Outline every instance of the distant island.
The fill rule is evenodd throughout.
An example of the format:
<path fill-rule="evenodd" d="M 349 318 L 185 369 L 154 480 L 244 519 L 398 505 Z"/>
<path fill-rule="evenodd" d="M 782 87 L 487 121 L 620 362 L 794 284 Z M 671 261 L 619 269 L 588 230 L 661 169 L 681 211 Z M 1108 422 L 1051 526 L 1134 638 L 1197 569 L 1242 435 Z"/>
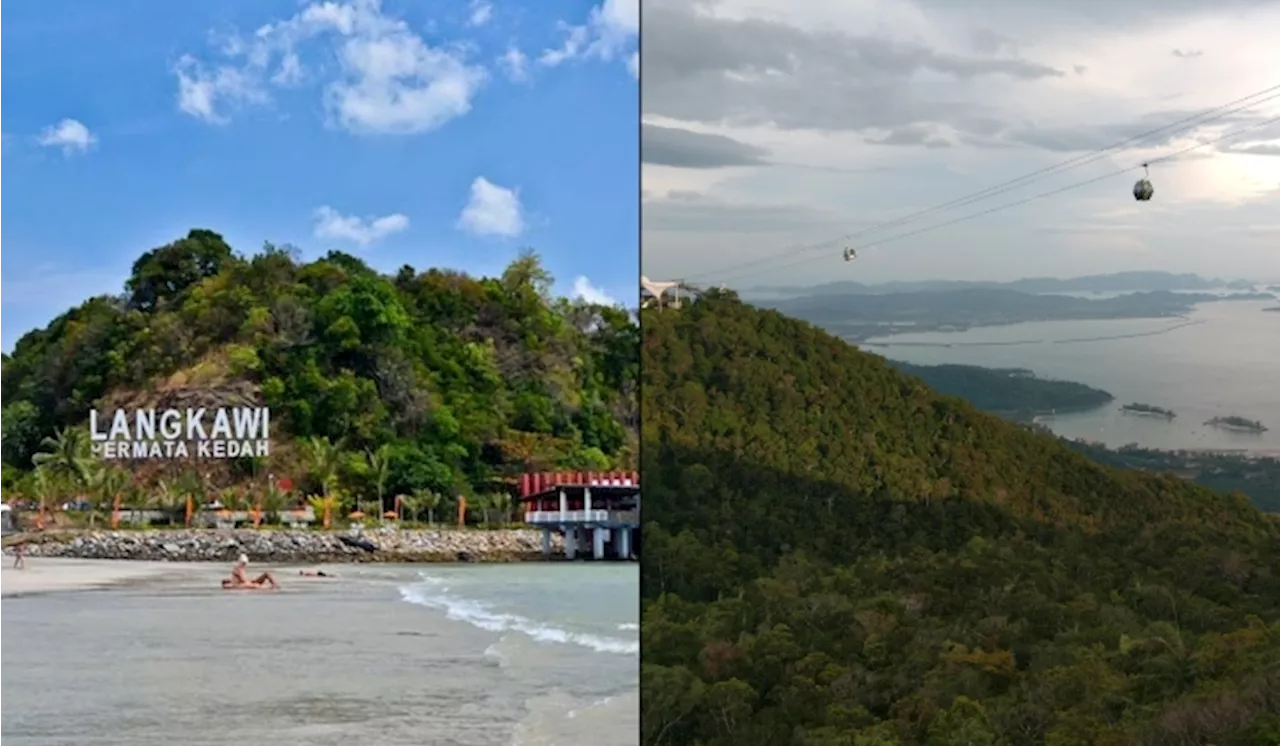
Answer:
<path fill-rule="evenodd" d="M 1115 399 L 1109 392 L 1074 382 L 1039 378 L 1032 371 L 1024 369 L 998 369 L 956 364 L 934 365 L 916 365 L 890 359 L 888 363 L 903 373 L 914 376 L 940 393 L 965 399 L 980 408 L 1016 422 L 1031 422 L 1037 417 L 1061 413 L 1088 411 L 1110 404 Z"/>
<path fill-rule="evenodd" d="M 1215 417 L 1205 422 L 1204 424 L 1227 430 L 1242 432 L 1261 433 L 1269 431 L 1261 422 L 1234 415 L 1225 417 Z"/>
<path fill-rule="evenodd" d="M 1130 271 L 1117 273 L 1066 278 L 1026 278 L 1007 282 L 939 280 L 904 281 L 870 284 L 847 281 L 832 282 L 808 287 L 764 286 L 747 291 L 744 295 L 751 296 L 753 292 L 773 294 L 812 295 L 826 295 L 934 292 L 977 289 L 1002 289 L 1034 294 L 1043 293 L 1128 293 L 1140 291 L 1204 291 L 1224 288 L 1232 290 L 1252 290 L 1256 285 L 1244 280 L 1229 280 L 1218 278 L 1205 278 L 1195 274 L 1181 274 L 1159 271 Z M 1271 291 L 1280 292 L 1280 286 L 1272 286 Z"/>
<path fill-rule="evenodd" d="M 1140 403 L 1132 403 L 1121 406 L 1121 410 L 1125 413 L 1141 416 L 1158 417 L 1172 419 L 1176 417 L 1176 413 L 1170 410 L 1148 404 Z"/>
<path fill-rule="evenodd" d="M 1178 318 L 1188 316 L 1197 304 L 1238 300 L 1274 300 L 1270 293 L 1242 293 L 1223 294 L 1163 291 L 1141 292 L 1103 298 L 1084 298 L 1067 295 L 1037 294 L 999 288 L 971 288 L 956 290 L 937 290 L 873 294 L 855 293 L 840 295 L 824 293 L 757 302 L 762 306 L 814 323 L 850 342 L 859 343 L 871 338 L 910 333 L 938 331 L 963 331 L 970 328 L 1031 322 L 1149 318 Z"/>

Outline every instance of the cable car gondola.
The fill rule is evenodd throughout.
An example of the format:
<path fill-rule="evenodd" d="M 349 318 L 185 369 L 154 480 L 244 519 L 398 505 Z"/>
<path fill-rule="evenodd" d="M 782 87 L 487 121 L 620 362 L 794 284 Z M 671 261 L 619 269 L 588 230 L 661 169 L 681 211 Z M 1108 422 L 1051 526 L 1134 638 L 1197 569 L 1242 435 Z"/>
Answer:
<path fill-rule="evenodd" d="M 851 247 L 846 247 L 843 252 L 843 257 L 846 262 L 851 261 L 857 258 L 857 254 L 855 249 Z"/>
<path fill-rule="evenodd" d="M 1135 184 L 1133 190 L 1133 194 L 1136 200 L 1144 202 L 1148 201 L 1153 197 L 1154 190 L 1149 178 L 1148 164 L 1143 163 L 1144 173 L 1144 177 Z"/>

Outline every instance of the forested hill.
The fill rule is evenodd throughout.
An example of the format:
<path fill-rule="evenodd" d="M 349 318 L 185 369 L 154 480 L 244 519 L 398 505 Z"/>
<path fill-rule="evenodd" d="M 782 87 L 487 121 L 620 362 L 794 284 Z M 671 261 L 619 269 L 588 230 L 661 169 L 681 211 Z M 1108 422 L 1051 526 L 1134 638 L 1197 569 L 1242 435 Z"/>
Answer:
<path fill-rule="evenodd" d="M 381 275 L 356 258 L 338 253 L 304 264 L 292 250 L 268 246 L 254 256 L 237 256 L 217 233 L 194 229 L 184 238 L 146 253 L 135 263 L 123 296 L 93 298 L 22 338 L 3 366 L 3 456 L 7 484 L 29 472 L 37 450 L 72 446 L 41 442 L 62 427 L 76 439 L 91 408 L 182 403 L 217 406 L 230 396 L 270 406 L 274 442 L 268 470 L 295 478 L 301 490 L 339 483 L 354 492 L 395 494 L 424 489 L 447 493 L 490 487 L 526 469 L 627 468 L 635 459 L 638 328 L 627 311 L 551 297 L 551 279 L 533 254 L 522 255 L 498 278 L 478 279 L 447 270 L 403 268 L 394 276 Z M 176 478 L 190 463 L 164 462 L 130 468 L 133 478 Z M 230 463 L 230 472 L 212 476 L 233 481 L 256 465 Z M 67 476 L 77 477 L 74 459 L 63 459 Z"/>
<path fill-rule="evenodd" d="M 1272 564 L 1280 552 L 1280 526 L 1239 496 L 1220 495 L 1171 477 L 1104 468 L 1061 444 L 949 398 L 809 325 L 714 292 L 683 309 L 643 311 L 642 462 L 646 491 L 645 562 L 642 568 L 642 712 L 644 744 L 879 746 L 918 744 L 1151 744 L 1260 745 L 1280 736 L 1280 577 Z"/>

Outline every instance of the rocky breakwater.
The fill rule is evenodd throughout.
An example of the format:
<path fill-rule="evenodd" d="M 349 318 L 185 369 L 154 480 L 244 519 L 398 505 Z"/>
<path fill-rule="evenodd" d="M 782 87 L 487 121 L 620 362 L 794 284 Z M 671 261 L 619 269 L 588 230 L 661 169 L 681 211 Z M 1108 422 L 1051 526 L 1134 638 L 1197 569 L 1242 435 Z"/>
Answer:
<path fill-rule="evenodd" d="M 20 539 L 29 557 L 59 557 L 85 559 L 117 559 L 186 562 L 229 562 L 243 552 L 256 562 L 300 563 L 339 562 L 502 562 L 542 560 L 540 530 L 366 530 L 359 533 L 275 530 L 208 530 L 90 531 L 28 535 Z M 561 541 L 556 536 L 552 550 L 558 553 Z"/>

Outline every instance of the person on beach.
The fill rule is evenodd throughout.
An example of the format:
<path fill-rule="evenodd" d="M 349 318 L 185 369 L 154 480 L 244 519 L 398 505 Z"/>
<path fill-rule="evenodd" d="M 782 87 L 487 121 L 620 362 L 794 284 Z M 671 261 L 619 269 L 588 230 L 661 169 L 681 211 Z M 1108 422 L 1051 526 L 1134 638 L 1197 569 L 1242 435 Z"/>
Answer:
<path fill-rule="evenodd" d="M 242 553 L 231 573 L 231 577 L 222 581 L 223 589 L 242 588 L 268 588 L 275 589 L 279 586 L 269 572 L 264 572 L 256 578 L 250 580 L 246 572 L 248 561 L 247 555 Z"/>
<path fill-rule="evenodd" d="M 264 572 L 255 579 L 243 582 L 228 578 L 221 581 L 222 587 L 226 589 L 278 589 L 279 587 L 275 580 L 268 572 Z"/>
<path fill-rule="evenodd" d="M 299 576 L 310 577 L 333 578 L 339 577 L 334 573 L 332 573 L 321 570 L 299 570 Z"/>
<path fill-rule="evenodd" d="M 25 544 L 17 544 L 14 548 L 14 558 L 13 569 L 25 569 Z"/>

